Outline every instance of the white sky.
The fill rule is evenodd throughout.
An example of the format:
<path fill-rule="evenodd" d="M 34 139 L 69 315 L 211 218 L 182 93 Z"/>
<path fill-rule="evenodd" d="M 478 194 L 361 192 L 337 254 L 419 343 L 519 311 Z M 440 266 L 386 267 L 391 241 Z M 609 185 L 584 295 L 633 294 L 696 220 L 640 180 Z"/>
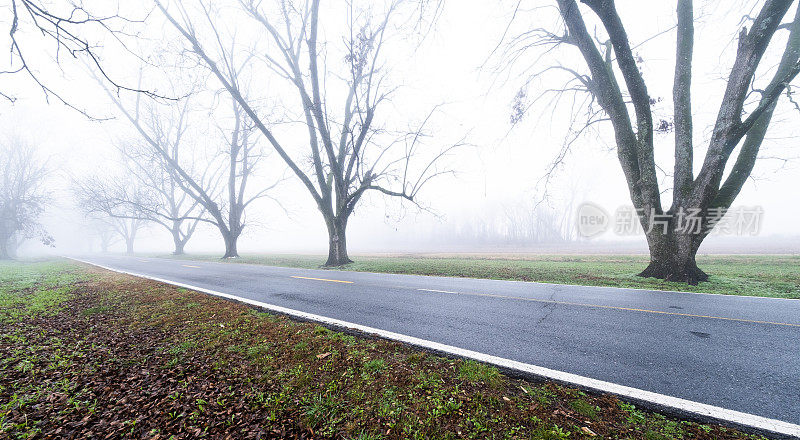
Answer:
<path fill-rule="evenodd" d="M 534 202 L 541 193 L 540 179 L 562 145 L 569 115 L 564 108 L 536 108 L 512 131 L 509 121 L 513 96 L 525 81 L 526 63 L 521 62 L 497 75 L 495 67 L 507 61 L 496 56 L 488 59 L 507 26 L 516 1 L 493 2 L 461 0 L 448 2 L 435 30 L 417 48 L 400 39 L 391 42 L 389 55 L 392 77 L 400 87 L 390 112 L 419 120 L 433 104 L 446 103 L 436 126 L 436 140 L 445 143 L 466 133 L 473 147 L 463 148 L 452 164 L 459 174 L 435 181 L 420 194 L 422 201 L 440 214 L 439 218 L 377 195 L 366 198 L 347 229 L 350 251 L 392 251 L 424 246 L 431 233 L 501 212 L 504 207 Z M 93 122 L 54 101 L 49 106 L 28 79 L 0 77 L 3 90 L 16 89 L 19 100 L 13 105 L 0 101 L 0 126 L 4 133 L 14 133 L 40 145 L 59 170 L 52 181 L 58 197 L 47 219 L 61 250 L 86 248 L 86 237 L 77 231 L 82 219 L 70 206 L 63 176 L 100 172 L 114 168 L 117 157 L 113 144 L 133 135 L 123 121 Z M 731 6 L 728 1 L 698 2 L 693 99 L 697 150 L 694 162 L 700 163 L 709 132 L 707 127 L 716 115 L 727 69 L 731 63 L 740 11 L 717 11 Z M 266 199 L 247 214 L 254 224 L 240 240 L 240 251 L 326 252 L 327 238 L 322 220 L 305 190 L 292 177 L 271 195 L 279 199 L 290 215 Z M 626 187 L 613 147 L 613 137 L 606 134 L 603 139 L 585 136 L 577 143 L 550 188 L 556 207 L 573 192 L 579 200 L 593 201 L 612 213 L 618 206 L 629 204 Z M 797 188 L 800 184 L 797 161 L 764 160 L 757 164 L 753 181 L 748 183 L 734 205 L 761 205 L 765 212 L 762 236 L 797 236 L 796 221 L 799 215 Z M 669 31 L 636 49 L 645 60 L 644 75 L 652 97 L 663 97 L 668 112 L 671 100 L 674 33 Z M 630 0 L 618 2 L 633 45 L 675 25 L 672 2 L 643 2 Z M 66 67 L 64 79 L 51 72 L 55 88 L 104 116 L 113 111 L 102 91 L 77 68 Z M 780 110 L 762 149 L 762 156 L 797 157 L 800 113 Z M 554 24 L 554 10 L 521 11 L 510 32 Z M 136 245 L 141 250 L 170 251 L 171 241 L 165 232 L 153 226 Z M 208 226 L 190 241 L 187 251 L 219 250 L 223 247 L 216 231 Z M 672 134 L 662 135 L 656 153 L 662 167 L 671 170 Z M 108 55 L 115 62 L 110 71 L 128 77 L 138 69 L 128 56 Z M 286 169 L 274 153 L 261 174 L 266 182 Z M 170 27 L 150 26 L 167 36 L 143 43 L 141 51 L 174 39 Z M 772 57 L 763 65 L 772 67 L 786 35 L 780 35 L 773 44 Z M 565 64 L 580 61 L 573 53 L 561 52 L 558 59 Z M 278 81 L 258 79 L 259 88 L 274 90 Z M 532 83 L 527 92 L 532 96 L 540 86 Z M 535 51 L 522 60 L 532 62 Z"/>

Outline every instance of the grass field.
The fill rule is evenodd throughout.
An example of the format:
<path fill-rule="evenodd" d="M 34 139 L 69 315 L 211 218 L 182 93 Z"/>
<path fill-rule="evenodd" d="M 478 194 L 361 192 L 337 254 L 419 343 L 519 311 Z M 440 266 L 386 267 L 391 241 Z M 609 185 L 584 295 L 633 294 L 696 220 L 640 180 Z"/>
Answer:
<path fill-rule="evenodd" d="M 60 260 L 31 263 L 0 263 L 0 438 L 140 438 L 144 439 L 247 438 L 346 439 L 527 439 L 564 440 L 596 438 L 661 440 L 674 439 L 761 439 L 729 428 L 683 421 L 641 409 L 608 395 L 595 395 L 551 383 L 535 383 L 506 377 L 493 367 L 471 361 L 442 358 L 395 342 L 362 338 L 256 310 L 204 294 Z"/>
<path fill-rule="evenodd" d="M 800 298 L 800 255 L 783 256 L 771 255 L 700 256 L 697 260 L 700 267 L 710 275 L 710 280 L 696 286 L 638 277 L 638 273 L 646 267 L 648 260 L 647 256 L 571 255 L 532 256 L 528 255 L 421 255 L 399 256 L 351 256 L 355 262 L 341 268 L 345 270 L 392 273 L 517 280 L 564 284 L 640 288 L 647 289 L 790 298 Z M 305 268 L 318 268 L 326 261 L 324 256 L 284 255 L 253 255 L 244 254 L 238 259 L 225 261 Z M 219 259 L 219 255 L 188 255 L 179 257 L 213 261 Z"/>

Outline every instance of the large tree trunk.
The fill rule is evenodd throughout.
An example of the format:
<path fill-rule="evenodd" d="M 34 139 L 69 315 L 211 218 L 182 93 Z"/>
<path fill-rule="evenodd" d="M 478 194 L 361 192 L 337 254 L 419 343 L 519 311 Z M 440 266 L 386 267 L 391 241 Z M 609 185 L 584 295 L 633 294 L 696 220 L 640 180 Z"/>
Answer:
<path fill-rule="evenodd" d="M 126 254 L 129 255 L 133 255 L 134 253 L 134 237 L 130 236 L 132 237 L 126 237 L 125 242 L 126 240 Z"/>
<path fill-rule="evenodd" d="M 238 234 L 229 232 L 227 233 L 223 233 L 223 237 L 225 244 L 225 253 L 222 259 L 231 258 L 239 258 L 238 249 L 237 251 Z"/>
<path fill-rule="evenodd" d="M 663 234 L 661 230 L 655 230 L 647 234 L 650 257 L 650 262 L 647 268 L 638 275 L 642 277 L 651 277 L 676 282 L 685 282 L 692 285 L 696 285 L 701 281 L 707 281 L 709 276 L 698 267 L 695 259 L 698 248 L 704 237 L 703 235 L 687 233 L 679 233 L 671 229 L 667 234 Z"/>
<path fill-rule="evenodd" d="M 184 255 L 184 248 L 186 243 L 181 237 L 179 226 L 171 230 L 174 244 L 174 248 L 173 255 Z"/>
<path fill-rule="evenodd" d="M 174 248 L 173 255 L 184 255 L 185 253 L 184 249 L 185 245 L 185 244 L 182 240 L 178 239 L 177 239 L 175 240 L 174 241 Z"/>
<path fill-rule="evenodd" d="M 352 262 L 348 256 L 346 242 L 346 229 L 347 219 L 334 218 L 332 219 L 326 219 L 329 237 L 329 254 L 325 266 L 332 267 L 344 265 Z"/>

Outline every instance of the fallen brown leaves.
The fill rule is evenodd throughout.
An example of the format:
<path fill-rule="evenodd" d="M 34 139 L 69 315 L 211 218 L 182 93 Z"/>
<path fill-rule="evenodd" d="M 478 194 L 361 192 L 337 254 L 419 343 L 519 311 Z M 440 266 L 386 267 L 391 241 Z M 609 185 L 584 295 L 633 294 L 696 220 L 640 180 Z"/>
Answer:
<path fill-rule="evenodd" d="M 11 411 L 4 423 L 8 425 L 37 423 L 38 438 L 104 439 L 126 437 L 155 439 L 178 438 L 275 438 L 308 439 L 316 437 L 296 420 L 289 418 L 273 423 L 265 423 L 263 414 L 250 408 L 241 396 L 251 392 L 251 385 L 240 378 L 212 368 L 215 360 L 197 352 L 190 360 L 172 368 L 164 368 L 169 362 L 169 353 L 164 351 L 164 343 L 185 330 L 185 324 L 166 322 L 159 326 L 150 327 L 134 325 L 124 313 L 93 314 L 85 317 L 82 312 L 106 301 L 103 297 L 110 286 L 106 283 L 98 283 L 83 290 L 78 298 L 69 302 L 64 312 L 52 317 L 38 318 L 4 331 L 23 330 L 28 343 L 37 350 L 35 364 L 25 369 L 5 368 L 1 380 L 0 402 L 8 402 L 14 397 L 6 394 L 10 388 L 36 390 L 49 389 L 48 384 L 62 383 L 73 385 L 69 392 L 50 392 L 42 402 Z M 223 407 L 213 404 L 190 420 L 198 401 L 214 402 L 222 395 L 233 397 Z M 59 369 L 53 368 L 52 358 L 64 355 L 65 349 L 80 348 L 71 353 L 71 361 Z M 3 343 L 0 348 L 3 358 L 14 348 Z M 47 341 L 57 338 L 61 341 L 57 346 L 48 345 Z M 153 289 L 151 282 L 141 288 Z"/>

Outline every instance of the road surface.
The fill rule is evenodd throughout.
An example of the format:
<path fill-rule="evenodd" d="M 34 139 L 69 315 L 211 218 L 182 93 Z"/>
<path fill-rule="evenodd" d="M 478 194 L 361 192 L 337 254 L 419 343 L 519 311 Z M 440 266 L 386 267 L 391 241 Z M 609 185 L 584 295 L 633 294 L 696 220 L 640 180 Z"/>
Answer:
<path fill-rule="evenodd" d="M 107 267 L 196 286 L 296 310 L 407 335 L 517 361 L 799 425 L 800 423 L 800 300 L 793 300 L 530 283 L 523 282 L 303 269 L 170 259 L 106 256 L 81 259 Z"/>

